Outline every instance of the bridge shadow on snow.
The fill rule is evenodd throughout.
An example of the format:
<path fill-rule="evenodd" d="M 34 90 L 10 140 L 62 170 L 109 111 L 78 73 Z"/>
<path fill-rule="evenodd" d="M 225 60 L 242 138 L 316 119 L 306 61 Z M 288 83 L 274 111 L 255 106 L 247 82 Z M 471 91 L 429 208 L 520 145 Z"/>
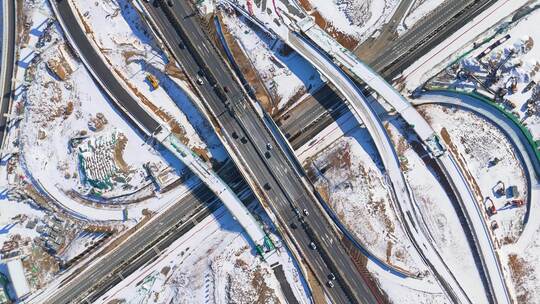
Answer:
<path fill-rule="evenodd" d="M 390 122 L 399 131 L 400 135 L 407 139 L 415 153 L 420 156 L 424 164 L 433 177 L 437 180 L 444 190 L 449 199 L 463 229 L 465 235 L 475 264 L 481 276 L 483 286 L 485 290 L 489 290 L 489 285 L 486 278 L 486 273 L 484 272 L 480 258 L 476 253 L 479 252 L 474 240 L 472 233 L 468 226 L 466 218 L 455 194 L 451 186 L 450 182 L 445 176 L 442 170 L 436 162 L 429 155 L 427 151 L 421 143 L 416 134 L 405 133 L 403 127 L 407 123 L 400 117 L 390 120 Z M 418 202 L 419 209 L 422 209 L 422 203 Z"/>

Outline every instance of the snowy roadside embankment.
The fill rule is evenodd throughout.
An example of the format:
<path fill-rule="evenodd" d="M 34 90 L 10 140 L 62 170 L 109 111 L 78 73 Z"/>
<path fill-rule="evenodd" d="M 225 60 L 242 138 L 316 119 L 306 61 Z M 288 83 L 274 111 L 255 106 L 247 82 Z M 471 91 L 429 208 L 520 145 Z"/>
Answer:
<path fill-rule="evenodd" d="M 327 0 L 301 0 L 300 2 L 304 9 L 314 17 L 317 24 L 326 31 L 342 45 L 351 50 L 377 32 L 383 25 L 389 21 L 398 5 L 400 0 L 349 1 Z"/>
<path fill-rule="evenodd" d="M 168 123 L 172 131 L 189 147 L 200 154 L 206 159 L 213 159 L 219 162 L 223 161 L 228 157 L 221 144 L 208 123 L 176 82 L 185 80 L 172 78 L 182 78 L 180 71 L 157 45 L 137 11 L 130 2 L 125 0 L 113 1 L 100 0 L 95 2 L 72 0 L 72 5 L 79 13 L 80 19 L 92 40 L 113 68 L 118 77 L 123 80 L 146 108 L 151 111 L 164 122 Z M 154 88 L 150 80 L 153 76 L 157 80 L 158 86 Z M 103 27 L 103 23 L 111 26 Z"/>

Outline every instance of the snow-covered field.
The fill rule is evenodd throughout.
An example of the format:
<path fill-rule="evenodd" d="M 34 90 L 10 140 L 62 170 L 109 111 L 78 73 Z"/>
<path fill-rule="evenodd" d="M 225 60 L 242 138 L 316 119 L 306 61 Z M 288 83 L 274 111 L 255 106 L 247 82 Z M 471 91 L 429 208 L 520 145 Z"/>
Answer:
<path fill-rule="evenodd" d="M 221 208 L 196 226 L 176 241 L 152 263 L 138 270 L 101 297 L 97 302 L 112 303 L 123 301 L 130 303 L 285 303 L 279 283 L 271 268 L 257 256 L 246 235 L 232 218 L 229 212 Z M 281 249 L 279 259 L 294 293 L 301 303 L 307 303 L 307 297 L 304 290 L 304 283 L 286 250 Z"/>
<path fill-rule="evenodd" d="M 327 31 L 343 45 L 351 50 L 359 43 L 363 42 L 389 21 L 399 3 L 399 0 L 350 0 L 346 1 L 334 0 L 301 0 L 300 3 L 310 14 L 316 18 L 317 24 Z"/>
<path fill-rule="evenodd" d="M 262 81 L 271 95 L 276 109 L 281 111 L 284 107 L 289 106 L 306 93 L 311 93 L 323 84 L 322 76 L 305 60 L 295 52 L 289 49 L 282 41 L 273 39 L 258 29 L 258 28 L 247 23 L 245 17 L 239 16 L 233 13 L 225 13 L 222 18 L 223 22 L 227 29 L 237 41 L 252 65 L 257 71 Z"/>
<path fill-rule="evenodd" d="M 357 128 L 344 135 L 323 151 L 308 160 L 307 166 L 317 188 L 333 210 L 351 233 L 369 250 L 378 258 L 391 265 L 416 275 L 425 270 L 422 263 L 416 259 L 416 254 L 411 254 L 411 245 L 402 228 L 398 223 L 398 218 L 389 194 L 381 169 L 382 164 L 367 131 L 362 128 Z"/>
<path fill-rule="evenodd" d="M 407 14 L 400 24 L 397 29 L 399 35 L 401 35 L 416 24 L 420 20 L 426 16 L 434 10 L 446 0 L 413 0 L 408 10 Z"/>
<path fill-rule="evenodd" d="M 507 206 L 508 202 L 521 199 L 526 203 L 528 189 L 522 165 L 516 157 L 513 146 L 502 132 L 490 123 L 468 111 L 440 106 L 429 105 L 419 108 L 433 127 L 439 134 L 444 133 L 443 129 L 447 131 L 448 136 L 442 135 L 444 142 L 449 138 L 456 148 L 463 163 L 472 177 L 472 184 L 478 199 L 483 200 L 484 210 L 491 207 L 491 200 L 498 212 L 489 218 L 489 223 L 496 221 L 500 227 L 494 231 L 500 245 L 514 243 L 521 234 L 526 207 L 517 207 Z M 516 185 L 519 192 L 516 197 L 509 197 L 508 188 Z M 495 193 L 504 186 L 502 194 Z M 494 159 L 498 159 L 495 164 Z"/>

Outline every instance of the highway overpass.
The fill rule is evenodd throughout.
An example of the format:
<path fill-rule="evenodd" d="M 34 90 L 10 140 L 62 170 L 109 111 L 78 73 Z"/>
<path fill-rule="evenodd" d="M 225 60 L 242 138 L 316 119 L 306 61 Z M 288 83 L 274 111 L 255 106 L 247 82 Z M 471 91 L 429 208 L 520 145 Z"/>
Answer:
<path fill-rule="evenodd" d="M 1 2 L 3 15 L 2 18 L 2 45 L 0 67 L 0 139 L 0 157 L 3 155 L 2 151 L 6 137 L 6 130 L 8 122 L 7 114 L 10 108 L 12 87 L 12 80 L 14 77 L 15 54 L 16 42 L 16 5 L 15 0 L 6 0 Z"/>
<path fill-rule="evenodd" d="M 206 185 L 221 201 L 255 244 L 256 250 L 262 257 L 268 260 L 275 251 L 275 247 L 271 240 L 262 229 L 260 224 L 255 219 L 235 193 L 215 172 L 211 170 L 203 160 L 186 146 L 173 134 L 168 130 L 162 127 L 162 131 L 154 136 L 161 143 L 179 159 L 190 168 L 190 169 L 199 179 L 203 181 Z"/>
<path fill-rule="evenodd" d="M 429 124 L 404 97 L 379 75 L 361 61 L 353 54 L 338 43 L 322 29 L 316 25 L 313 18 L 309 17 L 296 23 L 300 31 L 316 44 L 316 47 L 328 54 L 333 61 L 314 63 L 319 71 L 325 64 L 329 64 L 334 61 L 347 69 L 378 94 L 383 99 L 390 104 L 413 129 L 435 159 L 450 182 L 463 210 L 479 251 L 483 268 L 489 285 L 489 293 L 497 303 L 507 303 L 511 301 L 505 281 L 503 271 L 496 253 L 496 249 L 489 228 L 473 191 L 461 169 L 451 153 L 447 152 Z M 359 99 L 348 100 L 354 111 L 361 107 L 366 107 L 367 103 L 359 103 Z M 316 52 L 309 52 L 303 56 L 309 60 L 316 55 Z M 397 171 L 395 176 L 390 175 L 392 181 L 398 178 Z M 333 82 L 336 73 L 328 77 Z M 375 114 L 372 118 L 378 120 Z M 395 161 L 399 163 L 397 156 Z M 339 91 L 343 92 L 343 88 Z"/>
<path fill-rule="evenodd" d="M 264 123 L 263 118 L 245 92 L 232 72 L 208 37 L 197 16 L 187 17 L 191 15 L 194 9 L 190 4 L 184 1 L 173 1 L 173 10 L 163 2 L 158 8 L 151 4 L 143 4 L 149 19 L 161 36 L 171 52 L 192 80 L 204 74 L 204 84 L 192 83 L 202 98 L 201 111 L 206 114 L 229 153 L 271 217 L 275 218 L 288 246 L 299 253 L 297 257 L 315 276 L 321 286 L 334 303 L 343 303 L 356 302 L 369 303 L 376 302 L 369 287 L 365 285 L 364 279 L 343 247 L 331 221 L 322 209 L 314 195 L 314 189 L 304 184 L 301 178 L 301 173 L 288 160 L 274 136 Z M 338 278 L 334 288 L 326 287 L 327 277 L 332 271 Z M 316 243 L 317 251 L 310 248 L 310 242 Z M 229 92 L 219 92 L 224 86 L 228 86 Z M 269 142 L 272 148 L 268 149 Z"/>
<path fill-rule="evenodd" d="M 326 283 L 326 278 L 330 272 L 335 272 L 338 279 L 335 288 L 328 288 L 329 294 L 335 303 L 360 302 L 374 302 L 371 298 L 371 292 L 365 289 L 362 278 L 355 269 L 354 265 L 340 244 L 339 238 L 333 237 L 331 225 L 324 221 L 324 216 L 316 206 L 312 205 L 312 197 L 298 180 L 295 172 L 291 170 L 285 158 L 278 149 L 273 149 L 271 159 L 267 162 L 263 155 L 267 143 L 272 142 L 276 148 L 275 141 L 262 124 L 239 88 L 235 79 L 231 77 L 230 72 L 220 59 L 218 55 L 194 18 L 189 18 L 186 22 L 191 29 L 190 34 L 197 38 L 191 38 L 199 45 L 197 51 L 209 58 L 208 62 L 216 63 L 215 73 L 218 79 L 228 82 L 234 102 L 225 106 L 214 93 L 214 88 L 205 82 L 204 96 L 212 101 L 207 107 L 219 114 L 221 123 L 218 129 L 226 131 L 228 142 L 234 141 L 233 159 L 237 150 L 243 151 L 240 155 L 243 167 L 245 161 L 251 164 L 249 173 L 258 176 L 256 193 L 260 193 L 263 187 L 268 184 L 267 196 L 273 200 L 280 200 L 275 206 L 281 213 L 282 220 L 287 225 L 293 221 L 298 221 L 297 225 L 306 229 L 296 229 L 294 238 L 296 242 L 293 246 L 301 247 L 305 258 L 310 263 L 322 285 Z M 109 69 L 88 39 L 73 13 L 68 1 L 52 2 L 54 9 L 71 43 L 95 79 L 111 97 L 113 103 L 141 133 L 150 136 L 159 134 L 159 123 L 141 107 L 125 87 L 111 74 Z M 172 49 L 178 58 L 183 58 L 182 62 L 193 79 L 197 77 L 200 68 L 194 62 L 191 53 L 179 49 L 178 44 L 181 40 L 161 9 L 151 6 L 151 10 L 156 16 L 169 43 L 176 46 Z M 293 207 L 302 210 L 307 209 L 317 220 L 313 221 L 295 215 Z M 68 295 L 76 295 L 67 288 L 63 288 L 64 293 L 57 293 L 53 300 L 69 301 Z M 353 300 L 341 288 L 341 284 L 347 284 L 349 292 L 353 294 Z M 311 241 L 316 241 L 320 250 L 310 250 L 309 245 Z M 241 119 L 240 123 L 227 112 L 237 111 Z M 191 8 L 187 6 L 183 12 L 187 14 L 191 13 Z M 234 139 L 233 133 L 238 135 L 238 140 Z M 347 276 L 340 276 L 341 272 L 346 272 Z M 174 5 L 187 5 L 181 2 Z"/>
<path fill-rule="evenodd" d="M 425 262 L 440 282 L 450 298 L 454 301 L 461 303 L 469 303 L 469 299 L 423 230 L 421 229 L 422 223 L 416 219 L 417 212 L 406 182 L 400 167 L 398 158 L 391 141 L 382 124 L 371 107 L 357 87 L 329 58 L 324 56 L 318 49 L 299 34 L 291 32 L 286 40 L 289 45 L 317 68 L 324 76 L 328 78 L 339 91 L 347 100 L 353 114 L 359 122 L 363 122 L 372 137 L 386 170 L 392 197 L 398 204 L 405 230 Z"/>

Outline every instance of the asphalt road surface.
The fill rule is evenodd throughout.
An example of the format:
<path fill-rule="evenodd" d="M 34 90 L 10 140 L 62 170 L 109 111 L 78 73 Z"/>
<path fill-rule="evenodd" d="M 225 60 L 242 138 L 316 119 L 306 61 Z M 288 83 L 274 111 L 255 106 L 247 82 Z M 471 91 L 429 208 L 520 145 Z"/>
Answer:
<path fill-rule="evenodd" d="M 146 6 L 173 52 L 192 79 L 197 79 L 200 68 L 195 61 L 191 52 L 197 52 L 211 69 L 220 86 L 228 88 L 227 96 L 231 104 L 227 107 L 218 97 L 206 78 L 202 85 L 198 85 L 209 109 L 222 126 L 222 131 L 243 160 L 245 166 L 250 170 L 255 181 L 266 193 L 270 206 L 280 221 L 281 226 L 287 229 L 292 236 L 296 246 L 305 258 L 304 262 L 313 270 L 319 280 L 324 284 L 332 271 L 338 278 L 334 288 L 324 287 L 334 303 L 347 303 L 352 302 L 374 303 L 374 299 L 344 248 L 320 209 L 288 163 L 283 152 L 276 148 L 267 151 L 267 142 L 274 147 L 278 147 L 272 136 L 244 97 L 239 85 L 202 28 L 199 17 L 193 15 L 193 8 L 185 1 L 173 1 L 173 17 L 183 26 L 183 32 L 178 32 L 173 27 L 161 7 L 151 4 Z M 296 216 L 294 208 L 300 210 L 302 214 L 305 208 L 310 216 Z M 317 250 L 310 249 L 311 241 L 317 244 Z M 290 228 L 291 223 L 295 223 L 296 229 Z M 188 41 L 181 41 L 183 35 Z M 189 46 L 188 40 L 192 42 L 193 46 Z M 269 152 L 270 158 L 264 155 Z M 180 44 L 188 46 L 182 48 Z"/>
<path fill-rule="evenodd" d="M 65 26 L 64 30 L 71 36 L 81 53 L 79 55 L 84 58 L 101 82 L 105 85 L 108 92 L 120 105 L 113 101 L 110 101 L 130 123 L 130 125 L 137 129 L 144 134 L 149 135 L 159 128 L 159 122 L 154 119 L 137 101 L 118 80 L 100 56 L 93 47 L 84 31 L 80 26 L 69 4 L 68 0 L 56 1 L 56 6 Z M 126 110 L 130 115 L 126 115 Z"/>
<path fill-rule="evenodd" d="M 453 0 L 451 1 L 445 1 L 430 14 L 422 19 L 404 34 L 396 40 L 395 44 L 387 46 L 382 54 L 368 63 L 372 68 L 381 73 L 387 79 L 391 79 L 396 76 L 415 61 L 467 23 L 498 0 L 484 0 L 480 1 L 468 0 Z"/>
<path fill-rule="evenodd" d="M 380 33 L 374 38 L 371 37 L 359 45 L 354 49 L 354 53 L 360 57 L 365 62 L 372 62 L 374 58 L 381 54 L 382 51 L 395 43 L 395 42 L 398 37 L 397 29 L 408 10 L 411 5 L 416 0 L 401 0 L 394 13 L 388 23 L 384 24 L 380 30 Z"/>
<path fill-rule="evenodd" d="M 3 2 L 5 13 L 8 18 L 7 22 L 2 21 L 7 28 L 8 35 L 1 38 L 6 40 L 7 49 L 5 50 L 6 54 L 2 54 L 2 56 L 6 56 L 7 60 L 6 65 L 0 67 L 4 71 L 5 79 L 0 79 L 3 83 L 3 92 L 0 92 L 2 94 L 2 98 L 0 101 L 0 148 L 3 148 L 3 140 L 7 122 L 7 118 L 3 115 L 8 111 L 11 100 L 12 82 L 14 67 L 15 35 L 16 31 L 15 24 L 15 6 L 14 0 L 8 0 Z"/>

